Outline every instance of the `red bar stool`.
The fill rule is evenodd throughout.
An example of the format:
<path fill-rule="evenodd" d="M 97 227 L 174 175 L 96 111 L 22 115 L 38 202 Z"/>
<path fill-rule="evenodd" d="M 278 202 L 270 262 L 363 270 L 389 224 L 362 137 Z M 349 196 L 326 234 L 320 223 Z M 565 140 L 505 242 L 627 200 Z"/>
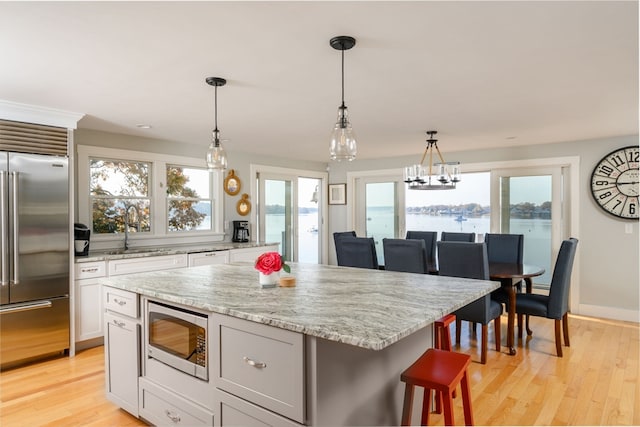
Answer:
<path fill-rule="evenodd" d="M 429 349 L 415 362 L 401 374 L 401 380 L 406 383 L 401 425 L 406 426 L 410 425 L 413 402 L 414 386 L 424 387 L 424 397 L 422 410 L 421 425 L 428 425 L 432 389 L 442 396 L 443 400 L 445 425 L 449 426 L 454 425 L 453 398 L 453 392 L 459 383 L 461 387 L 465 425 L 473 425 L 473 418 L 467 368 L 471 361 L 471 357 L 465 354 L 437 349 Z"/>

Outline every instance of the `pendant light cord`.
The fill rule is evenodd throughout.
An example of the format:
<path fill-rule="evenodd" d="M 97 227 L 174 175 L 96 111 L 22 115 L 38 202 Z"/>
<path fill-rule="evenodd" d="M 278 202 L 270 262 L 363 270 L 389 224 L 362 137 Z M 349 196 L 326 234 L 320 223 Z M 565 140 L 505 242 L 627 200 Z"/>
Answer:
<path fill-rule="evenodd" d="M 217 132 L 218 132 L 217 121 L 217 89 L 218 85 L 214 86 L 214 121 L 215 127 L 214 131 Z M 216 140 L 217 138 L 217 133 L 216 135 Z"/>
<path fill-rule="evenodd" d="M 345 107 L 344 98 L 344 45 L 342 51 L 342 75 L 342 105 L 343 109 Z"/>

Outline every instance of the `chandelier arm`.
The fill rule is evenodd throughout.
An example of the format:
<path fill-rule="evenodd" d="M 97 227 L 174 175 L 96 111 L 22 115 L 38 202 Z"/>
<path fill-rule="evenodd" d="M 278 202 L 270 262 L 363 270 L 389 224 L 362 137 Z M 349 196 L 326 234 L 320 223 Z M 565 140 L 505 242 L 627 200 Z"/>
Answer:
<path fill-rule="evenodd" d="M 443 165 L 446 165 L 446 163 L 437 145 L 437 143 L 435 146 L 436 150 L 441 162 Z M 449 179 L 451 180 L 451 178 L 452 178 L 448 168 L 445 166 L 444 169 L 445 170 L 447 174 Z"/>
<path fill-rule="evenodd" d="M 423 153 L 421 160 L 419 164 L 421 166 L 423 165 L 424 161 L 429 150 L 429 145 L 427 145 Z"/>
<path fill-rule="evenodd" d="M 430 182 L 432 174 L 433 156 L 433 148 L 431 148 L 429 160 L 429 182 Z"/>

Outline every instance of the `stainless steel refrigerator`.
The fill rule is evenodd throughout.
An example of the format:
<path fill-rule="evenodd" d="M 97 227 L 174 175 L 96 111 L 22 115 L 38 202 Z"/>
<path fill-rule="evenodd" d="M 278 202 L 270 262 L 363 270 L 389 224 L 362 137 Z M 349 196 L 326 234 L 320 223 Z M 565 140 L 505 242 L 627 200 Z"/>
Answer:
<path fill-rule="evenodd" d="M 69 348 L 69 240 L 69 182 L 68 159 L 63 157 L 5 152 L 0 152 L 0 244 L 1 248 L 0 273 L 1 278 L 0 297 L 0 365 L 6 366 L 15 362 L 51 353 L 61 352 Z"/>

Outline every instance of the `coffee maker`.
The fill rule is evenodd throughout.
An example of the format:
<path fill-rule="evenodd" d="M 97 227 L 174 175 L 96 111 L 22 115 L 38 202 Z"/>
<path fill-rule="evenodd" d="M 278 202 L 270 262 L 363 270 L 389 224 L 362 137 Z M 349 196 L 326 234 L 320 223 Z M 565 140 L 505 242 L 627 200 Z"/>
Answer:
<path fill-rule="evenodd" d="M 249 242 L 249 221 L 233 221 L 233 231 L 232 242 Z"/>
<path fill-rule="evenodd" d="M 90 229 L 85 225 L 80 223 L 74 223 L 74 236 L 75 240 L 74 242 L 75 256 L 87 256 L 89 252 L 90 233 Z"/>

